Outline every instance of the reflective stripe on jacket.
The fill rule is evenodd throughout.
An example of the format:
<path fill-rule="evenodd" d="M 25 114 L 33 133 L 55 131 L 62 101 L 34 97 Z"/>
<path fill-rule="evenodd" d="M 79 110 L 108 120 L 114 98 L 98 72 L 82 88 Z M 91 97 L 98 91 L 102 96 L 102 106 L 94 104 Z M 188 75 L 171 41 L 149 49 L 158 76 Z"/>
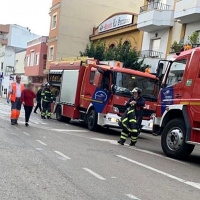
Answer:
<path fill-rule="evenodd" d="M 42 100 L 42 101 L 49 102 L 53 102 L 53 96 L 50 90 L 48 89 L 44 89 L 41 94 Z"/>
<path fill-rule="evenodd" d="M 12 82 L 11 87 L 12 91 L 10 96 L 10 100 L 13 102 L 17 101 L 16 100 L 16 91 L 17 93 L 16 89 L 17 91 L 16 83 L 17 82 L 13 83 Z M 21 88 L 21 94 L 24 89 L 24 84 L 20 84 Z"/>
<path fill-rule="evenodd" d="M 119 125 L 122 129 L 127 131 L 131 133 L 136 133 L 138 132 L 137 127 L 137 122 L 135 112 L 135 108 L 136 107 L 132 106 L 130 108 L 126 110 L 126 111 L 123 115 L 119 121 Z"/>

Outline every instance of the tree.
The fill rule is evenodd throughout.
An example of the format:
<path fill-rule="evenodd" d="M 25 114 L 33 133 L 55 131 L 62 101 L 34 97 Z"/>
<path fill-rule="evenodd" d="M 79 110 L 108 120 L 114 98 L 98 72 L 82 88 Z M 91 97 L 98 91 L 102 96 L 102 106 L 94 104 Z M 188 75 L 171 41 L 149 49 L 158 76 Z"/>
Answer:
<path fill-rule="evenodd" d="M 84 51 L 85 52 L 81 52 L 80 50 L 80 56 L 84 56 L 93 57 L 98 60 L 104 60 L 105 47 L 105 43 L 103 43 L 99 41 L 95 44 L 92 42 L 91 41 L 90 45 L 87 45 Z"/>
<path fill-rule="evenodd" d="M 114 60 L 122 62 L 125 68 L 133 69 L 141 71 L 145 71 L 145 70 L 147 67 L 148 66 L 144 64 L 144 58 L 141 59 L 140 54 L 136 49 L 131 47 L 130 43 L 126 42 L 123 45 L 122 42 L 122 38 L 120 38 L 118 43 L 116 47 L 110 48 L 106 48 L 106 44 L 100 41 L 98 41 L 95 45 L 92 41 L 89 46 L 88 44 L 83 52 L 80 52 L 80 55 L 83 56 L 94 57 L 95 59 L 103 61 L 104 60 Z"/>
<path fill-rule="evenodd" d="M 199 43 L 198 42 L 199 35 L 198 32 L 194 31 L 196 32 L 194 32 L 189 36 L 188 37 L 189 40 L 192 45 L 195 44 Z"/>

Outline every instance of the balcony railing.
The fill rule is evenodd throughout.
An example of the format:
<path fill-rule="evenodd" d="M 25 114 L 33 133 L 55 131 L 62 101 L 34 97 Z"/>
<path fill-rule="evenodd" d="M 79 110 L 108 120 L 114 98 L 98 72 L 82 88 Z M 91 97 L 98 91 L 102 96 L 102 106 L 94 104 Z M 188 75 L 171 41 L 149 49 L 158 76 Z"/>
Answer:
<path fill-rule="evenodd" d="M 200 47 L 200 43 L 196 44 L 192 44 L 192 48 L 195 48 Z"/>
<path fill-rule="evenodd" d="M 140 7 L 140 13 L 142 13 L 149 10 L 170 10 L 171 8 L 171 6 L 166 4 L 164 4 L 157 2 L 152 2 L 154 3 L 149 3 L 148 5 Z"/>
<path fill-rule="evenodd" d="M 141 51 L 140 55 L 141 53 L 141 56 L 149 58 L 162 58 L 162 54 L 164 53 L 152 50 L 143 50 L 145 51 Z"/>

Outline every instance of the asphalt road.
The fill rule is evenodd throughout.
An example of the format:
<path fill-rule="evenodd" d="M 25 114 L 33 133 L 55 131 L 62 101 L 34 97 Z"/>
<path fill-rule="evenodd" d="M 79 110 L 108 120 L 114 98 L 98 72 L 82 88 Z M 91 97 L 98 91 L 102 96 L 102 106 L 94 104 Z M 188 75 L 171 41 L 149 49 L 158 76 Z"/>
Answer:
<path fill-rule="evenodd" d="M 41 120 L 39 115 L 32 114 L 29 128 L 24 126 L 24 113 L 22 111 L 18 126 L 11 126 L 9 121 L 10 107 L 6 104 L 4 99 L 0 99 L 0 200 L 30 200 L 114 200 L 128 200 L 132 199 L 137 200 L 196 200 L 200 199 L 200 149 L 197 147 L 191 156 L 184 162 L 165 157 L 161 149 L 159 137 L 155 137 L 149 134 L 143 133 L 139 139 L 136 147 L 121 146 L 116 143 L 119 138 L 119 131 L 102 129 L 97 132 L 91 132 L 84 126 L 78 122 L 73 122 L 69 124 L 61 123 L 54 120 Z"/>

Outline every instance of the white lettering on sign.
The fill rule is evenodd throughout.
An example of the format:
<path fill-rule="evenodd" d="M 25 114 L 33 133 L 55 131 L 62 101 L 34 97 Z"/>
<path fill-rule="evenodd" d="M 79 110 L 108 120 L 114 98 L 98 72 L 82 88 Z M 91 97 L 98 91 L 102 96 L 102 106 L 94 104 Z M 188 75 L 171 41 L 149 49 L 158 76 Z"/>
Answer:
<path fill-rule="evenodd" d="M 99 26 L 98 31 L 99 33 L 114 29 L 120 27 L 130 24 L 133 22 L 133 15 L 127 14 L 120 14 L 122 15 L 117 15 L 112 17 L 105 21 Z"/>
<path fill-rule="evenodd" d="M 144 109 L 149 109 L 150 107 L 150 105 L 146 105 L 145 103 Z"/>

